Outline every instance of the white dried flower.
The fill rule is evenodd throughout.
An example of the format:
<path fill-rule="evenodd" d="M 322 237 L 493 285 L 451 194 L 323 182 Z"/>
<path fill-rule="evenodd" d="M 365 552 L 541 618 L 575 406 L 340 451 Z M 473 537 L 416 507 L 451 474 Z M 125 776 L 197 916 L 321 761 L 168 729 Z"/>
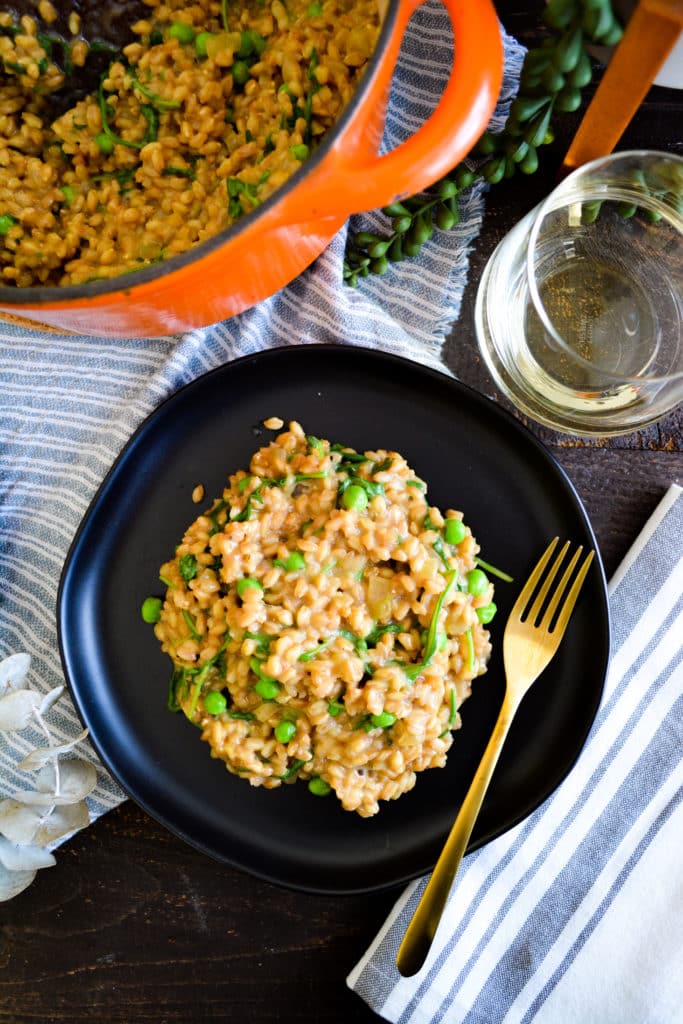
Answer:
<path fill-rule="evenodd" d="M 39 712 L 41 716 L 46 714 L 63 694 L 65 689 L 65 685 L 59 685 L 50 691 L 43 698 L 39 708 Z"/>
<path fill-rule="evenodd" d="M 87 728 L 71 741 L 54 744 L 45 716 L 64 692 L 64 685 L 59 685 L 44 696 L 29 688 L 28 680 L 31 658 L 27 653 L 13 654 L 0 663 L 0 732 L 20 731 L 31 725 L 37 726 L 45 737 L 47 745 L 31 751 L 17 766 L 24 771 L 36 771 L 34 790 L 16 793 L 13 798 L 0 800 L 0 902 L 11 899 L 31 884 L 38 870 L 55 864 L 55 857 L 45 848 L 61 838 L 86 826 L 90 819 L 85 799 L 97 784 L 96 768 L 90 763 L 74 758 L 61 762 L 60 755 L 71 750 L 87 736 Z"/>
<path fill-rule="evenodd" d="M 41 696 L 30 690 L 19 690 L 5 694 L 0 700 L 0 731 L 20 731 L 26 728 L 32 721 L 33 713 L 40 708 Z"/>
<path fill-rule="evenodd" d="M 27 844 L 13 844 L 6 838 L 0 835 L 0 863 L 9 871 L 33 871 L 54 865 L 56 861 L 52 853 L 37 845 Z"/>
<path fill-rule="evenodd" d="M 59 754 L 67 752 L 72 749 L 87 736 L 89 730 L 85 729 L 73 739 L 57 745 L 52 745 L 42 748 L 37 748 L 30 752 L 19 764 L 19 768 L 26 771 L 37 769 L 49 762 L 54 761 Z"/>
<path fill-rule="evenodd" d="M 53 763 L 48 763 L 41 769 L 36 778 L 36 791 L 16 793 L 14 798 L 33 806 L 46 806 L 51 804 L 57 806 L 76 803 L 84 799 L 95 787 L 97 780 L 97 771 L 91 763 L 74 759 L 75 760 L 60 761 L 58 773 Z"/>
<path fill-rule="evenodd" d="M 26 685 L 26 679 L 31 660 L 29 655 L 24 653 L 20 653 L 9 656 L 0 663 L 0 697 L 6 692 L 10 692 L 14 690 L 23 689 Z"/>
<path fill-rule="evenodd" d="M 6 869 L 4 865 L 0 864 L 0 901 L 7 901 L 20 893 L 32 883 L 36 875 L 36 871 L 15 871 Z"/>
<path fill-rule="evenodd" d="M 41 808 L 30 807 L 11 799 L 0 801 L 0 831 L 10 842 L 21 845 L 33 845 L 46 846 L 65 836 L 86 826 L 89 822 L 89 814 L 85 801 L 74 804 L 57 807 Z"/>

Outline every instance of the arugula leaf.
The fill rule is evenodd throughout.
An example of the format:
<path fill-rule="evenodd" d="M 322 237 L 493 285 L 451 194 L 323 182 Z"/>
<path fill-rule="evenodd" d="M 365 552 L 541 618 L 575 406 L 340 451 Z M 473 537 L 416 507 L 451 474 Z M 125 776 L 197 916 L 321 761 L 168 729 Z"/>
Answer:
<path fill-rule="evenodd" d="M 423 662 L 415 664 L 406 664 L 401 666 L 409 680 L 414 681 L 423 670 L 429 666 L 440 645 L 442 634 L 438 630 L 438 621 L 445 600 L 457 583 L 458 575 L 457 570 L 452 570 L 446 577 L 446 587 L 438 597 L 431 617 L 423 650 Z"/>
<path fill-rule="evenodd" d="M 452 729 L 455 723 L 457 716 L 457 707 L 455 687 L 452 687 L 450 693 L 450 713 L 448 725 L 449 729 Z"/>
<path fill-rule="evenodd" d="M 392 633 L 396 634 L 404 632 L 404 627 L 397 623 L 391 623 L 384 625 L 376 625 L 365 638 L 367 646 L 375 647 L 382 636 L 388 633 Z"/>
<path fill-rule="evenodd" d="M 175 667 L 170 680 L 167 702 L 168 711 L 176 712 L 180 711 L 181 707 L 178 700 L 178 690 L 182 683 L 185 691 L 187 687 L 188 678 L 187 674 L 188 670 L 184 668 Z"/>
<path fill-rule="evenodd" d="M 297 759 L 292 764 L 283 775 L 279 776 L 281 780 L 286 780 L 296 774 L 303 765 L 307 763 L 306 761 Z"/>
<path fill-rule="evenodd" d="M 255 655 L 262 660 L 265 660 L 269 655 L 272 638 L 264 634 L 247 631 L 244 634 L 244 639 L 253 639 L 256 643 L 256 648 Z"/>
<path fill-rule="evenodd" d="M 184 582 L 188 583 L 197 575 L 197 560 L 195 556 L 191 554 L 184 554 L 179 561 L 179 572 Z"/>

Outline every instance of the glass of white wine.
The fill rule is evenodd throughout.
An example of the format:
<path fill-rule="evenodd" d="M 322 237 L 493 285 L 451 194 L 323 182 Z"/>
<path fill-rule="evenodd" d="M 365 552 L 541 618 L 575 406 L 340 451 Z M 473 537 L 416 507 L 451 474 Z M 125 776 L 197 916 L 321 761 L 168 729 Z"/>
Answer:
<path fill-rule="evenodd" d="M 683 158 L 663 152 L 629 150 L 596 160 L 576 170 L 502 239 L 487 264 L 477 294 L 475 317 L 479 346 L 492 375 L 505 395 L 521 410 L 539 422 L 565 432 L 591 436 L 623 434 L 650 425 L 683 401 Z"/>

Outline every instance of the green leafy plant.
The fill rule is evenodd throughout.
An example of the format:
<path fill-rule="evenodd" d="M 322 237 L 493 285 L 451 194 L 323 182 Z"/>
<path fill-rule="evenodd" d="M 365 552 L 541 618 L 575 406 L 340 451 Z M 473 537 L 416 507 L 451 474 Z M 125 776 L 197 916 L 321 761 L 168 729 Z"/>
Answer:
<path fill-rule="evenodd" d="M 463 161 L 424 192 L 381 208 L 389 224 L 382 233 L 361 231 L 349 236 L 345 255 L 343 275 L 347 285 L 356 286 L 360 277 L 387 273 L 390 263 L 417 256 L 436 230 L 449 231 L 460 222 L 460 196 L 480 178 L 493 185 L 518 173 L 531 175 L 538 169 L 540 148 L 554 141 L 553 121 L 557 114 L 575 112 L 582 103 L 582 91 L 592 80 L 592 66 L 586 44 L 615 45 L 621 37 L 622 29 L 614 14 L 610 0 L 550 0 L 543 13 L 543 19 L 550 32 L 543 44 L 527 52 L 521 73 L 518 94 L 512 103 L 504 129 L 497 133 L 485 132 L 470 156 L 477 163 L 474 170 Z"/>

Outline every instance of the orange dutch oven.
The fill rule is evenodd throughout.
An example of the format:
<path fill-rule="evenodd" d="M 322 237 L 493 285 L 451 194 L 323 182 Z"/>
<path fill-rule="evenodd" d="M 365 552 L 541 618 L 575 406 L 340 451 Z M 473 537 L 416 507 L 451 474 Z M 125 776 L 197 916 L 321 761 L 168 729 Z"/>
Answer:
<path fill-rule="evenodd" d="M 455 57 L 445 89 L 433 113 L 413 136 L 385 155 L 378 155 L 392 74 L 410 17 L 424 0 L 391 0 L 378 44 L 352 99 L 333 130 L 300 169 L 261 206 L 218 235 L 172 259 L 125 276 L 78 286 L 16 288 L 0 287 L 0 310 L 11 320 L 31 319 L 60 331 L 116 337 L 165 335 L 190 330 L 233 316 L 276 292 L 303 271 L 324 249 L 351 214 L 380 207 L 424 189 L 449 171 L 467 154 L 484 130 L 497 100 L 502 78 L 503 54 L 498 20 L 490 0 L 442 0 L 453 26 Z"/>

